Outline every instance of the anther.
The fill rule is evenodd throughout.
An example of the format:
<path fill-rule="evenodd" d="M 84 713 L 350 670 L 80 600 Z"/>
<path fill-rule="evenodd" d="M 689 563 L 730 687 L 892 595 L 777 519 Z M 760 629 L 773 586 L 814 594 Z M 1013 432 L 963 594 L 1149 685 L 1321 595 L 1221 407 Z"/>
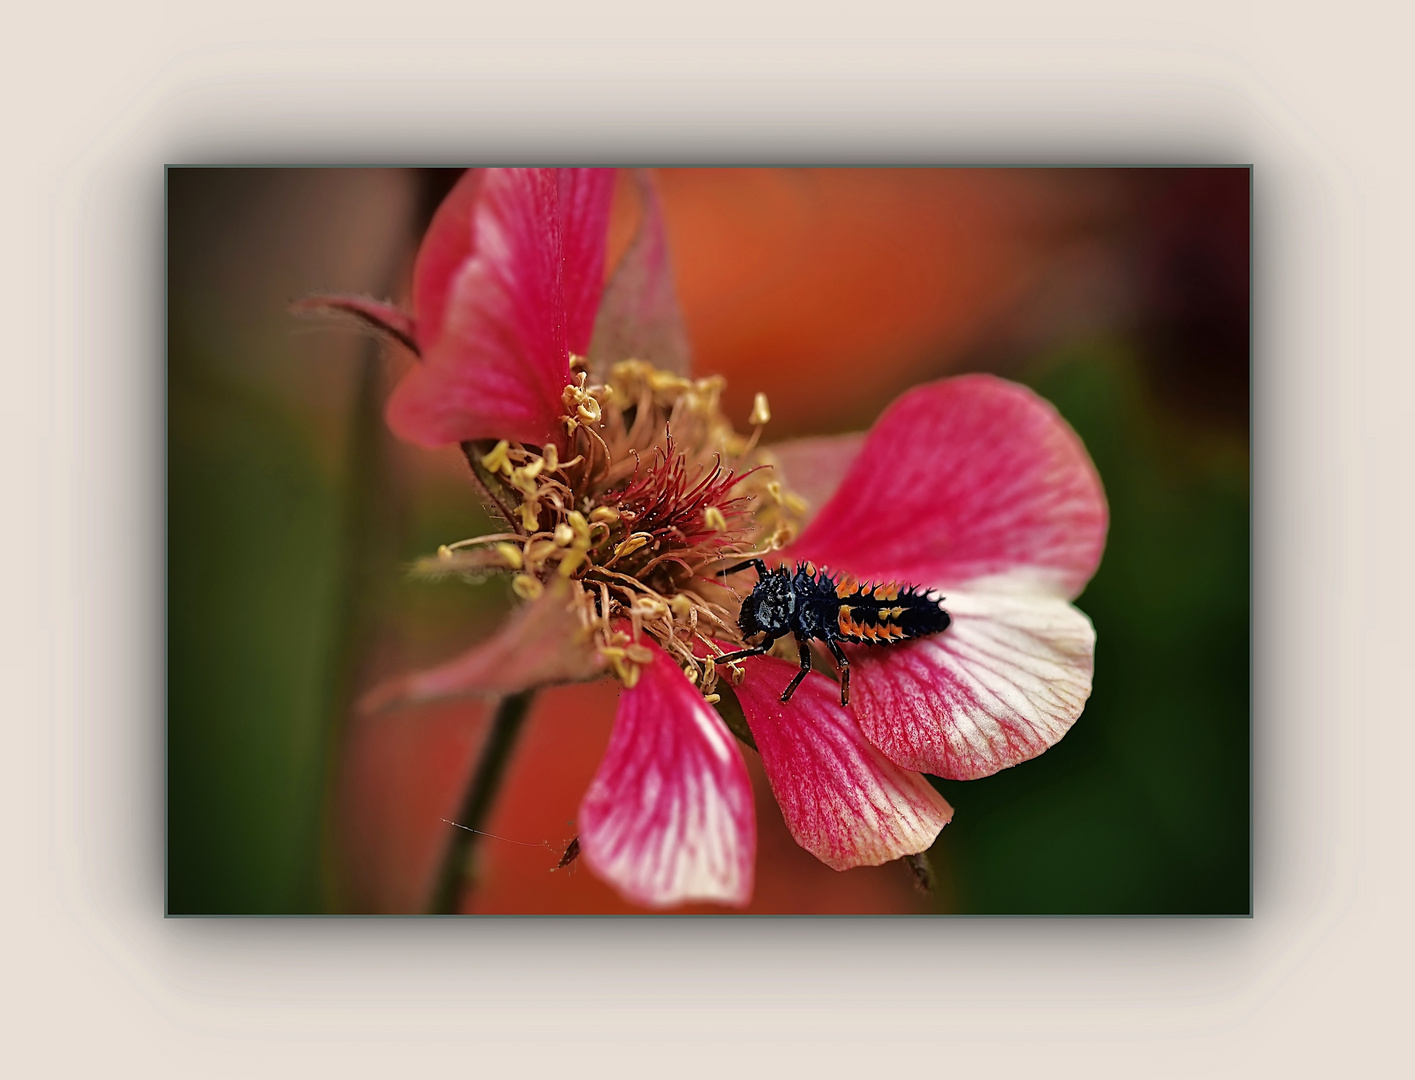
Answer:
<path fill-rule="evenodd" d="M 481 463 L 488 472 L 494 473 L 500 471 L 505 466 L 509 464 L 508 454 L 509 444 L 507 440 L 501 440 L 485 455 L 481 459 Z"/>
<path fill-rule="evenodd" d="M 760 426 L 769 422 L 771 415 L 768 400 L 765 394 L 761 392 L 757 392 L 754 397 L 753 407 L 748 422 L 755 426 Z"/>
<path fill-rule="evenodd" d="M 616 546 L 612 558 L 616 560 L 641 549 L 649 544 L 652 539 L 652 534 L 639 532 L 633 534 L 627 539 Z"/>
<path fill-rule="evenodd" d="M 523 566 L 523 559 L 521 549 L 508 542 L 499 542 L 494 545 L 494 549 L 498 554 L 508 569 L 513 570 L 520 570 Z M 441 557 L 443 551 L 447 550 L 445 545 L 438 550 Z M 449 551 L 447 557 L 451 557 Z"/>
<path fill-rule="evenodd" d="M 581 371 L 578 376 L 578 384 L 567 385 L 562 394 L 562 401 L 567 414 L 566 418 L 567 430 L 573 433 L 577 424 L 576 417 L 587 423 L 597 423 L 601 417 L 601 408 L 597 399 L 585 389 L 587 373 Z"/>
<path fill-rule="evenodd" d="M 568 523 L 563 522 L 556 525 L 554 532 L 554 541 L 557 546 L 562 547 L 567 547 L 572 543 L 575 538 L 575 532 Z"/>
<path fill-rule="evenodd" d="M 527 601 L 536 599 L 543 594 L 543 584 L 535 578 L 525 574 L 518 574 L 512 581 L 512 588 L 516 595 Z"/>
<path fill-rule="evenodd" d="M 690 381 L 676 374 L 652 368 L 648 368 L 648 380 L 651 387 L 656 391 L 672 390 L 681 391 L 686 390 L 692 385 Z"/>
<path fill-rule="evenodd" d="M 587 546 L 590 542 L 590 531 L 589 524 L 584 515 L 577 511 L 572 510 L 568 513 L 566 522 L 571 530 L 574 539 L 578 542 Z"/>
<path fill-rule="evenodd" d="M 557 545 L 551 540 L 542 539 L 534 541 L 527 545 L 525 558 L 528 565 L 537 566 L 542 563 L 558 551 Z"/>
<path fill-rule="evenodd" d="M 453 551 L 445 544 L 441 544 L 437 550 L 437 555 L 439 559 L 446 560 L 450 560 L 453 556 Z"/>
<path fill-rule="evenodd" d="M 642 596 L 636 602 L 634 606 L 637 611 L 645 617 L 653 619 L 660 618 L 668 613 L 668 607 L 662 602 L 650 596 Z"/>
<path fill-rule="evenodd" d="M 586 559 L 586 549 L 577 546 L 569 549 L 560 562 L 558 568 L 558 573 L 563 577 L 569 579 Z"/>
<path fill-rule="evenodd" d="M 611 524 L 616 523 L 620 518 L 619 512 L 609 507 L 597 507 L 589 513 L 589 521 L 598 523 Z"/>
<path fill-rule="evenodd" d="M 721 510 L 713 505 L 704 510 L 704 523 L 706 527 L 714 531 L 723 532 L 727 530 L 727 522 Z"/>

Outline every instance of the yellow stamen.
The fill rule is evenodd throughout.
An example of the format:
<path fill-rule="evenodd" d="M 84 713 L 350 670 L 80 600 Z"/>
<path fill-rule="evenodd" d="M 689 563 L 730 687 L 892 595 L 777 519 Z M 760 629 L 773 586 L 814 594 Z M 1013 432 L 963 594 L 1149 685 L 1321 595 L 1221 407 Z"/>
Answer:
<path fill-rule="evenodd" d="M 543 464 L 542 459 L 536 459 L 532 464 L 512 470 L 509 479 L 511 486 L 528 496 L 536 494 L 537 486 L 534 481 Z"/>
<path fill-rule="evenodd" d="M 772 411 L 764 393 L 753 397 L 750 436 L 736 434 L 720 409 L 724 382 L 719 376 L 692 380 L 636 360 L 613 365 L 604 384 L 592 384 L 587 363 L 572 362 L 573 382 L 562 393 L 566 436 L 534 446 L 506 439 L 482 454 L 479 465 L 502 480 L 501 502 L 511 510 L 514 525 L 503 532 L 443 546 L 426 562 L 433 576 L 461 573 L 471 581 L 482 571 L 506 570 L 516 596 L 528 601 L 566 580 L 573 607 L 572 619 L 604 649 L 604 662 L 627 688 L 638 683 L 642 666 L 662 648 L 709 703 L 721 679 L 743 677 L 740 666 L 725 671 L 697 654 L 708 642 L 736 643 L 738 597 L 710 572 L 722 559 L 777 550 L 797 532 L 806 505 L 768 471 L 750 472 L 757 465 L 772 464 L 770 453 L 756 447 Z M 678 517 L 681 528 L 648 527 L 650 521 L 673 521 L 675 488 L 658 484 L 648 469 L 679 469 L 685 478 L 705 477 L 712 469 L 732 470 L 737 479 L 712 497 L 715 507 L 699 503 L 694 518 Z M 722 504 L 730 498 L 733 512 L 729 517 Z M 478 552 L 458 551 L 479 544 Z"/>
<path fill-rule="evenodd" d="M 535 578 L 525 574 L 519 574 L 512 580 L 512 588 L 516 595 L 525 600 L 534 600 L 543 594 L 543 584 Z"/>
<path fill-rule="evenodd" d="M 651 596 L 644 596 L 639 598 L 634 607 L 640 614 L 647 618 L 654 619 L 661 618 L 669 613 L 669 608 L 665 603 Z"/>
<path fill-rule="evenodd" d="M 749 423 L 755 426 L 760 426 L 769 422 L 771 415 L 768 400 L 765 394 L 761 392 L 757 392 L 754 397 L 753 407 L 749 419 Z"/>
<path fill-rule="evenodd" d="M 525 553 L 526 565 L 534 567 L 538 567 L 559 550 L 553 540 L 535 540 L 527 545 Z"/>
<path fill-rule="evenodd" d="M 505 465 L 509 464 L 508 454 L 509 444 L 507 440 L 501 440 L 485 455 L 481 459 L 481 463 L 488 472 L 495 473 L 501 470 Z"/>
<path fill-rule="evenodd" d="M 572 510 L 567 514 L 566 522 L 571 530 L 575 541 L 588 546 L 590 542 L 590 531 L 589 524 L 584 515 L 578 511 Z"/>
<path fill-rule="evenodd" d="M 570 578 L 585 560 L 587 553 L 585 549 L 577 546 L 570 548 L 558 566 L 558 573 L 565 578 Z"/>
<path fill-rule="evenodd" d="M 637 551 L 648 545 L 652 538 L 651 534 L 645 533 L 634 533 L 627 539 L 616 546 L 611 561 L 617 560 L 627 555 Z"/>
<path fill-rule="evenodd" d="M 521 548 L 507 542 L 499 542 L 494 545 L 494 549 L 502 559 L 508 569 L 519 570 L 524 566 Z M 446 550 L 444 546 L 439 552 Z"/>
<path fill-rule="evenodd" d="M 675 390 L 680 392 L 689 388 L 692 384 L 688 379 L 673 373 L 650 368 L 648 378 L 650 386 L 657 391 Z"/>
<path fill-rule="evenodd" d="M 578 384 L 566 386 L 562 395 L 562 401 L 567 413 L 566 422 L 568 432 L 573 433 L 579 422 L 598 423 L 602 415 L 600 403 L 585 387 L 587 373 L 582 371 L 578 376 Z"/>

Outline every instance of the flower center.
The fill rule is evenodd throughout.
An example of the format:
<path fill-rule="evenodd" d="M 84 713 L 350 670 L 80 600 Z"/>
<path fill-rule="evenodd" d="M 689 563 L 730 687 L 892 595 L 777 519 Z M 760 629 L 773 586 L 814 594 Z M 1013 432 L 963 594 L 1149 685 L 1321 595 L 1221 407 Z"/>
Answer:
<path fill-rule="evenodd" d="M 463 445 L 470 464 L 507 531 L 442 546 L 426 570 L 472 574 L 493 569 L 514 570 L 513 590 L 524 599 L 535 600 L 556 577 L 570 582 L 573 609 L 614 673 L 629 687 L 637 683 L 639 666 L 653 657 L 640 642 L 645 633 L 670 653 L 711 702 L 717 674 L 711 658 L 721 652 L 716 642 L 740 643 L 737 596 L 714 575 L 721 562 L 758 556 L 784 546 L 798 530 L 806 504 L 771 477 L 772 455 L 756 446 L 769 415 L 764 395 L 757 394 L 748 437 L 737 433 L 721 411 L 720 398 L 726 382 L 719 377 L 691 380 L 631 359 L 614 365 L 603 383 L 594 383 L 579 357 L 571 358 L 577 381 L 565 389 L 564 439 L 539 447 L 506 441 Z"/>

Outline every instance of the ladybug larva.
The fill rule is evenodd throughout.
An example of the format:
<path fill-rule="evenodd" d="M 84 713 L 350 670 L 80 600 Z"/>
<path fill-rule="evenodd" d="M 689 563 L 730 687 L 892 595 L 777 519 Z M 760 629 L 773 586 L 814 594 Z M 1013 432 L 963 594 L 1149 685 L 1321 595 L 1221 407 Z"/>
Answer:
<path fill-rule="evenodd" d="M 719 664 L 765 654 L 777 639 L 789 633 L 795 637 L 800 655 L 800 668 L 779 699 L 786 703 L 811 669 L 809 640 L 823 640 L 841 670 L 841 705 L 849 705 L 849 662 L 841 648 L 841 642 L 886 646 L 941 632 L 950 625 L 950 617 L 932 591 L 896 582 L 863 585 L 851 575 L 836 576 L 810 562 L 797 563 L 794 570 L 784 565 L 769 571 L 762 559 L 751 559 L 720 572 L 725 576 L 752 567 L 760 578 L 741 606 L 739 624 L 744 640 L 764 634 L 758 645 L 714 658 Z"/>

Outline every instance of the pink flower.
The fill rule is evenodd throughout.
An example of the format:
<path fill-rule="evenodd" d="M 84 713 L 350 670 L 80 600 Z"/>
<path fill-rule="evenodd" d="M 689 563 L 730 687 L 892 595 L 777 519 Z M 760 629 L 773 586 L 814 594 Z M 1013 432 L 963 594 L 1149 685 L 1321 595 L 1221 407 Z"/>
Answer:
<path fill-rule="evenodd" d="M 497 637 L 444 666 L 378 689 L 371 706 L 472 693 L 500 695 L 611 670 L 624 685 L 609 747 L 579 810 L 580 847 L 590 867 L 635 902 L 658 908 L 700 898 L 743 906 L 752 896 L 755 818 L 742 748 L 716 709 L 717 654 L 740 645 L 736 596 L 715 575 L 731 559 L 807 560 L 866 581 L 909 583 L 941 592 L 953 623 L 941 634 L 887 647 L 846 646 L 853 673 L 850 706 L 818 664 L 786 704 L 778 700 L 797 665 L 771 656 L 743 660 L 736 692 L 769 781 L 795 840 L 834 869 L 878 864 L 928 849 L 953 812 L 922 773 L 967 780 L 1037 756 L 1064 735 L 1090 695 L 1095 631 L 1071 601 L 1096 570 L 1108 521 L 1101 484 L 1080 441 L 1050 406 L 1024 388 L 989 376 L 964 376 L 916 388 L 892 404 L 867 435 L 805 440 L 762 450 L 756 443 L 769 412 L 760 398 L 749 438 L 733 432 L 717 405 L 721 380 L 690 380 L 657 199 L 642 182 L 639 232 L 608 284 L 602 286 L 613 173 L 600 170 L 492 170 L 468 172 L 437 213 L 416 259 L 412 315 L 360 298 L 321 298 L 304 306 L 348 312 L 376 325 L 422 356 L 389 400 L 388 422 L 401 437 L 429 446 L 460 443 L 507 531 L 447 546 L 425 566 L 432 573 L 514 572 L 514 591 L 528 601 Z"/>

